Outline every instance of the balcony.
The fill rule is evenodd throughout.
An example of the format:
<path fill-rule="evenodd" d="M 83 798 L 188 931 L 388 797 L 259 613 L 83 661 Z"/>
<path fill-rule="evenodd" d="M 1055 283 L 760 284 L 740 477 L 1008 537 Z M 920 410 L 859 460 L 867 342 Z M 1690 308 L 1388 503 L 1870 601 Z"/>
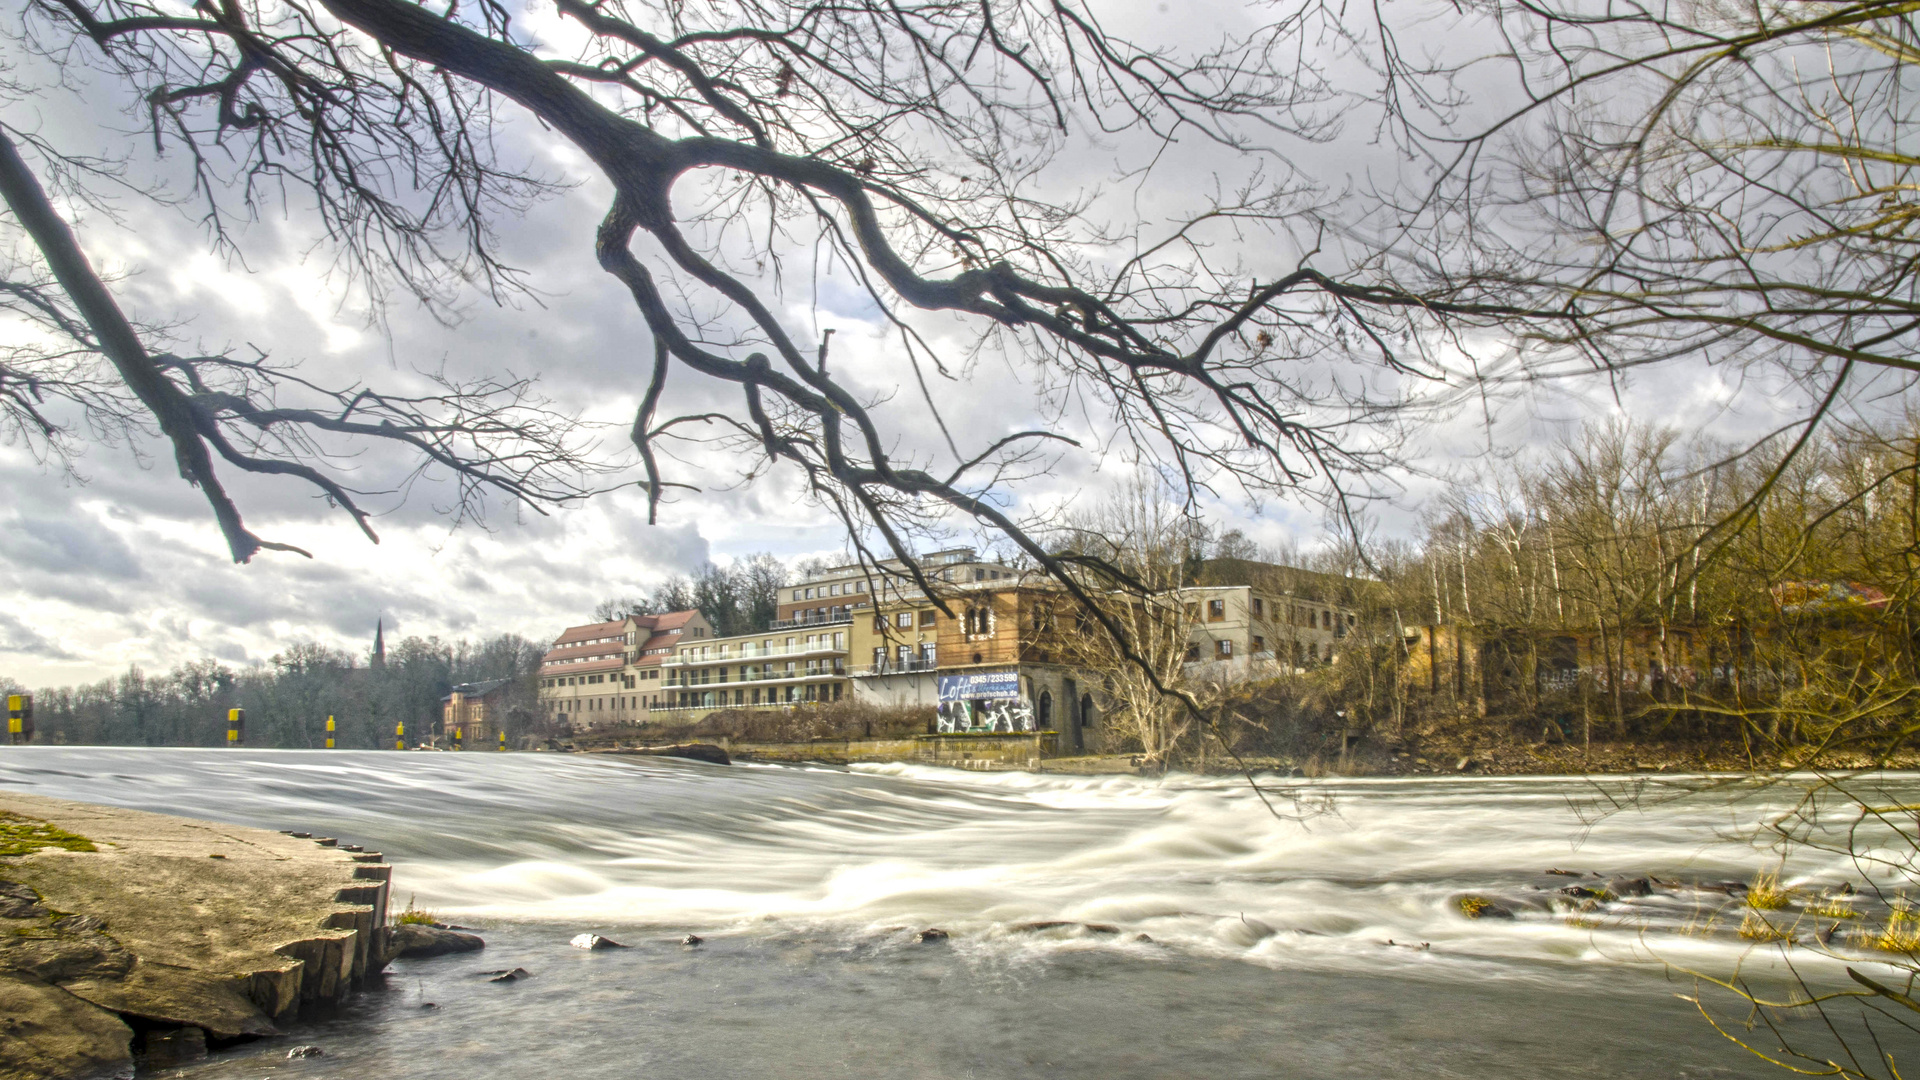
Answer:
<path fill-rule="evenodd" d="M 804 616 L 791 619 L 775 620 L 769 623 L 769 631 L 776 631 L 845 625 L 851 625 L 854 616 L 852 610 L 843 610 L 826 616 Z"/>
<path fill-rule="evenodd" d="M 896 660 L 878 664 L 852 668 L 849 673 L 854 678 L 933 672 L 938 666 L 936 659 L 915 658 L 905 661 Z"/>
<path fill-rule="evenodd" d="M 676 691 L 689 691 L 743 685 L 802 683 L 810 680 L 847 678 L 847 670 L 843 664 L 816 668 L 800 668 L 789 674 L 783 670 L 723 681 L 691 682 L 664 681 L 664 689 Z"/>
<path fill-rule="evenodd" d="M 769 657 L 795 657 L 807 655 L 844 654 L 846 648 L 834 646 L 830 643 L 817 643 L 811 646 L 805 645 L 742 648 L 741 651 L 704 656 L 677 654 L 663 660 L 661 666 L 668 667 L 707 666 L 726 664 L 753 663 Z"/>

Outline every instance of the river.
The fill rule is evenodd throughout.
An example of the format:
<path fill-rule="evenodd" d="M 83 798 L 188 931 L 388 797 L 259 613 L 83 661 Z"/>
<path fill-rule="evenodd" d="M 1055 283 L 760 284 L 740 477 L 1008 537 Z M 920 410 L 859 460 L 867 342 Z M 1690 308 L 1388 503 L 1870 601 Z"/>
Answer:
<path fill-rule="evenodd" d="M 663 760 L 552 754 L 466 754 L 40 747 L 0 750 L 0 782 L 28 792 L 326 835 L 382 851 L 395 866 L 396 898 L 484 932 L 485 953 L 394 963 L 383 982 L 338 1014 L 164 1075 L 187 1077 L 865 1077 L 1497 1077 L 1543 1078 L 1787 1076 L 1717 1034 L 1681 996 L 1695 990 L 1689 970 L 1723 977 L 1742 967 L 1764 990 L 1783 972 L 1778 950 L 1724 934 L 1673 933 L 1700 920 L 1701 900 L 1658 895 L 1582 916 L 1527 908 L 1514 919 L 1464 919 L 1455 900 L 1463 891 L 1526 899 L 1565 884 L 1547 868 L 1692 880 L 1747 879 L 1779 858 L 1755 840 L 1755 826 L 1790 803 L 1791 789 L 1676 792 L 1690 782 L 1536 778 L 1286 781 L 1271 814 L 1241 779 L 982 774 L 915 767 L 716 766 Z M 1784 867 L 1787 881 L 1871 883 L 1844 857 L 1803 852 Z M 1819 985 L 1840 977 L 1840 965 L 1794 951 L 1803 974 Z M 1782 1030 L 1808 1046 L 1821 1038 L 1816 1020 L 1781 1013 Z M 634 946 L 590 953 L 567 947 L 584 930 Z M 1920 777 L 1882 776 L 1873 783 L 1910 801 Z M 1899 1061 L 1920 1049 L 1920 1038 L 1882 1033 Z M 496 985 L 477 973 L 516 966 L 531 977 Z M 322 1045 L 325 1057 L 285 1060 L 294 1041 Z M 930 926 L 950 932 L 946 941 L 920 942 Z"/>

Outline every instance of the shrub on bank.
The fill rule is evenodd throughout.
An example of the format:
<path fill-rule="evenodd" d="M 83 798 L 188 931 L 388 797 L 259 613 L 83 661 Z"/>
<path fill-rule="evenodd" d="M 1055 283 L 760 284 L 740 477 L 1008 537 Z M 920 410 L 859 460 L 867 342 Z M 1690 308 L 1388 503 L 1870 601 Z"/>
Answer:
<path fill-rule="evenodd" d="M 646 724 L 642 730 L 648 739 L 677 742 L 727 739 L 744 742 L 804 743 L 819 739 L 905 738 L 932 731 L 935 712 L 932 707 L 891 707 L 847 700 L 837 702 L 805 703 L 778 709 L 719 709 L 692 723 Z"/>

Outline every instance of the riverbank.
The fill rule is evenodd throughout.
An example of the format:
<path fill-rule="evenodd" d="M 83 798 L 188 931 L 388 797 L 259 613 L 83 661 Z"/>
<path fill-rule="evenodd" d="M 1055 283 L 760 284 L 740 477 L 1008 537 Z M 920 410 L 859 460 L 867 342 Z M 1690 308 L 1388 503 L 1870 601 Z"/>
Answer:
<path fill-rule="evenodd" d="M 1224 775 L 1246 770 L 1304 776 L 1383 777 L 1453 775 L 1516 776 L 1619 775 L 1654 773 L 1750 773 L 1802 767 L 1800 762 L 1768 756 L 1745 744 L 1691 741 L 1596 741 L 1589 744 L 1492 740 L 1484 731 L 1465 730 L 1391 739 L 1363 737 L 1345 751 L 1295 756 L 1244 754 L 1236 759 L 1209 745 L 1205 756 L 1182 758 L 1178 770 L 1205 775 Z M 902 763 L 937 765 L 981 771 L 1021 771 L 1078 775 L 1138 775 L 1155 771 L 1138 754 L 1050 755 L 1043 752 L 1044 734 L 932 739 L 819 739 L 788 744 L 716 739 L 711 745 L 735 760 L 836 765 Z M 597 739 L 579 738 L 567 748 L 590 753 L 660 753 L 673 745 L 649 741 L 642 731 Z M 1920 769 L 1920 749 L 1877 761 L 1863 755 L 1827 754 L 1819 765 L 1833 769 Z"/>
<path fill-rule="evenodd" d="M 23 794 L 0 793 L 0 1017 L 0 1077 L 131 1077 L 135 1062 L 157 1066 L 203 1057 L 209 1047 L 271 1034 L 303 1008 L 338 1003 L 359 982 L 385 965 L 389 868 L 378 853 L 340 847 L 337 841 Z"/>

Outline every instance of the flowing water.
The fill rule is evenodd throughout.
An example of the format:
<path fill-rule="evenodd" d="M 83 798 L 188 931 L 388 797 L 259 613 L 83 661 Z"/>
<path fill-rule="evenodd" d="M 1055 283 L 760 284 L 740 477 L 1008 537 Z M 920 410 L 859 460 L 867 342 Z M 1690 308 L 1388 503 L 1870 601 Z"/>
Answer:
<path fill-rule="evenodd" d="M 338 837 L 385 853 L 395 867 L 396 905 L 408 900 L 485 933 L 485 953 L 400 962 L 340 1014 L 307 1022 L 285 1039 L 242 1045 L 169 1075 L 212 1077 L 1014 1077 L 1754 1077 L 1786 1075 L 1715 1033 L 1688 1001 L 1696 972 L 1724 978 L 1739 966 L 1757 988 L 1784 992 L 1780 950 L 1737 937 L 1738 900 L 1684 889 L 1572 911 L 1550 869 L 1708 882 L 1747 879 L 1779 858 L 1755 839 L 1756 826 L 1792 803 L 1795 791 L 1734 786 L 1670 797 L 1687 784 L 1537 778 L 1291 782 L 1270 814 L 1244 780 L 984 774 L 913 767 L 722 766 L 578 755 L 33 748 L 0 751 L 0 782 L 11 789 Z M 1783 868 L 1789 884 L 1872 886 L 1860 862 L 1803 850 Z M 1802 1009 L 1768 1015 L 1792 1041 L 1814 1047 L 1825 1028 Z M 1515 908 L 1517 919 L 1462 917 L 1460 894 L 1480 892 Z M 1817 986 L 1844 979 L 1840 963 L 1795 950 L 1797 970 Z M 1875 777 L 1889 801 L 1916 801 L 1920 777 Z M 584 953 L 566 942 L 582 930 L 606 934 L 631 948 Z M 1888 1028 L 1884 1048 L 1904 1062 L 1920 1041 Z M 531 977 L 495 985 L 479 973 L 518 966 Z M 325 1057 L 286 1060 L 293 1041 L 321 1044 Z M 950 932 L 946 941 L 919 941 L 930 926 Z"/>

